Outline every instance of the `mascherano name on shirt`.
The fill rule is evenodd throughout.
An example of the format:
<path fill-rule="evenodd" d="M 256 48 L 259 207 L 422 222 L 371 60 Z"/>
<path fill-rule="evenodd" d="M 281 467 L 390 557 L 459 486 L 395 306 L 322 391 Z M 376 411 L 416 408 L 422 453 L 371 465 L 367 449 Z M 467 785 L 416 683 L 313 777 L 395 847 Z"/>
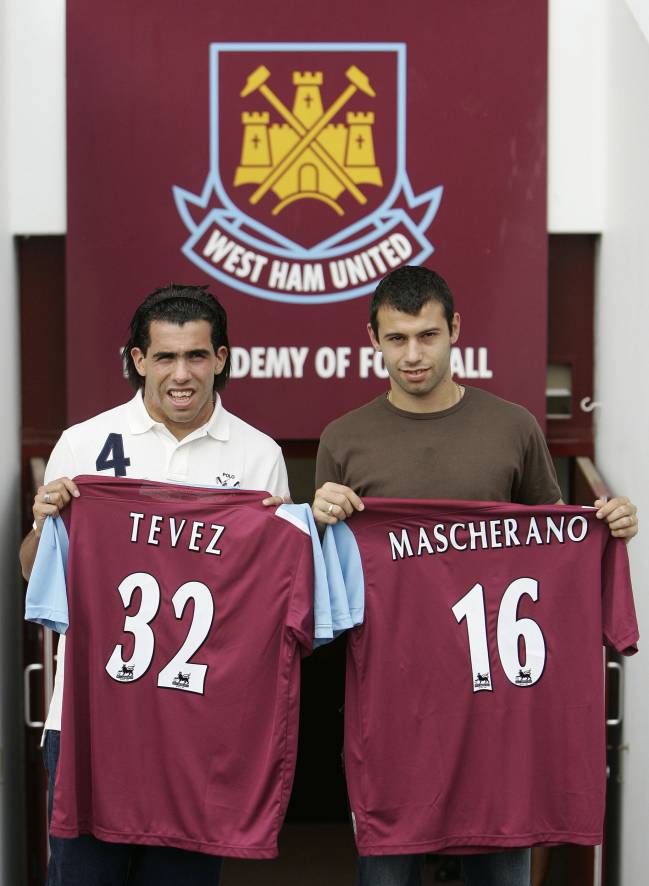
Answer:
<path fill-rule="evenodd" d="M 387 536 L 392 560 L 443 553 L 451 549 L 458 551 L 470 551 L 529 546 L 575 543 L 580 543 L 587 537 L 589 530 L 588 519 L 583 515 L 530 516 L 523 520 L 511 517 L 459 522 L 439 522 L 426 526 L 390 529 Z"/>

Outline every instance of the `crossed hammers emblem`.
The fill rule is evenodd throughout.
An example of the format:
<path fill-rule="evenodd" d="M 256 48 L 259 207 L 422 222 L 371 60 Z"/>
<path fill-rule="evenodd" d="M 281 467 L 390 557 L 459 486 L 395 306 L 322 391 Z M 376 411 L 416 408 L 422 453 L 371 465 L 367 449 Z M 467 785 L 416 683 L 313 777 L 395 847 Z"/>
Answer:
<path fill-rule="evenodd" d="M 349 101 L 356 92 L 360 91 L 371 97 L 376 95 L 367 76 L 353 64 L 344 72 L 350 83 L 315 123 L 308 130 L 266 83 L 271 73 L 266 66 L 260 65 L 248 77 L 245 85 L 239 96 L 243 98 L 258 90 L 268 102 L 289 125 L 298 136 L 299 140 L 259 185 L 250 198 L 252 204 L 258 203 L 263 197 L 297 160 L 310 148 L 328 170 L 353 196 L 361 204 L 365 204 L 367 199 L 342 166 L 319 140 L 319 136 L 327 125 Z"/>

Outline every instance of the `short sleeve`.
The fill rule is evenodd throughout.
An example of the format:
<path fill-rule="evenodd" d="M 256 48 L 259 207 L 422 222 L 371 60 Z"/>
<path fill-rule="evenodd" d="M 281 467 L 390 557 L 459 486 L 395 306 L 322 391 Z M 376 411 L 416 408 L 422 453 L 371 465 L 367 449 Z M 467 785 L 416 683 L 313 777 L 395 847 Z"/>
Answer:
<path fill-rule="evenodd" d="M 341 471 L 340 467 L 335 460 L 327 443 L 326 434 L 323 434 L 318 447 L 316 462 L 315 485 L 317 490 L 326 482 L 331 482 L 340 483 Z"/>
<path fill-rule="evenodd" d="M 337 609 L 336 599 L 331 596 L 324 556 L 318 532 L 309 506 L 304 504 L 284 504 L 277 508 L 276 515 L 292 522 L 310 537 L 313 568 L 312 586 L 313 628 L 313 636 L 309 641 L 309 648 L 313 639 L 313 649 L 333 638 L 333 614 Z M 293 614 L 297 614 L 297 621 L 291 626 L 301 631 L 299 613 L 301 607 L 297 606 Z"/>
<path fill-rule="evenodd" d="M 314 567 L 310 544 L 306 539 L 294 568 L 289 607 L 287 618 L 287 625 L 293 633 L 306 654 L 310 653 L 313 647 L 314 623 Z"/>
<path fill-rule="evenodd" d="M 627 549 L 624 541 L 610 536 L 606 544 L 602 564 L 602 619 L 603 643 L 625 655 L 631 655 L 637 652 L 637 644 L 639 635 L 631 582 Z"/>
<path fill-rule="evenodd" d="M 319 644 L 313 640 L 321 636 L 329 637 L 331 633 L 331 610 L 327 577 L 322 549 L 316 526 L 309 506 L 305 504 L 283 504 L 276 509 L 275 514 L 293 525 L 303 534 L 304 544 L 294 571 L 290 605 L 287 623 L 305 650 L 309 652 Z"/>
<path fill-rule="evenodd" d="M 59 633 L 65 633 L 68 626 L 68 611 L 66 581 L 66 575 L 68 548 L 68 536 L 62 519 L 48 517 L 45 521 L 28 586 L 26 598 L 25 619 L 42 625 Z"/>
<path fill-rule="evenodd" d="M 62 477 L 67 477 L 72 478 L 78 474 L 75 457 L 65 432 L 59 439 L 51 453 L 46 466 L 45 473 L 45 484 Z"/>
<path fill-rule="evenodd" d="M 530 415 L 530 424 L 523 455 L 521 474 L 515 487 L 512 491 L 512 501 L 522 504 L 530 505 L 555 504 L 561 497 L 561 491 L 557 479 L 552 459 L 542 432 L 536 420 Z"/>
<path fill-rule="evenodd" d="M 271 495 L 286 498 L 290 497 L 287 470 L 281 449 L 277 447 L 276 457 L 269 474 L 265 487 Z"/>
<path fill-rule="evenodd" d="M 344 521 L 327 527 L 323 540 L 323 548 L 331 599 L 336 601 L 332 611 L 333 632 L 335 637 L 344 630 L 355 627 L 363 623 L 364 615 L 364 576 L 359 548 L 353 533 Z"/>

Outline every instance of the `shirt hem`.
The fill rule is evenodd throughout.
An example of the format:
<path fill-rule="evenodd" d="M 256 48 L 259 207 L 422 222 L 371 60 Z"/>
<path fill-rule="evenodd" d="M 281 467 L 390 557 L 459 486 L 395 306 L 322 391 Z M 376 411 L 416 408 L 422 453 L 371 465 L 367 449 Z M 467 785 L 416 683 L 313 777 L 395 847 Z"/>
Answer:
<path fill-rule="evenodd" d="M 460 854 L 464 850 L 484 849 L 488 851 L 494 851 L 521 848 L 529 848 L 533 846 L 549 847 L 558 845 L 569 844 L 592 846 L 601 844 L 603 840 L 603 833 L 552 832 L 548 833 L 524 834 L 508 837 L 501 835 L 491 835 L 447 837 L 424 841 L 390 844 L 374 844 L 357 842 L 359 856 L 403 855 L 423 853 L 454 849 Z"/>
<path fill-rule="evenodd" d="M 165 846 L 220 856 L 254 859 L 269 859 L 278 857 L 277 846 L 261 846 L 243 847 L 222 843 L 210 843 L 182 837 L 147 834 L 137 834 L 123 833 L 109 830 L 96 826 L 81 826 L 74 827 L 50 826 L 50 835 L 61 838 L 75 838 L 85 834 L 90 834 L 104 842 L 140 845 Z"/>

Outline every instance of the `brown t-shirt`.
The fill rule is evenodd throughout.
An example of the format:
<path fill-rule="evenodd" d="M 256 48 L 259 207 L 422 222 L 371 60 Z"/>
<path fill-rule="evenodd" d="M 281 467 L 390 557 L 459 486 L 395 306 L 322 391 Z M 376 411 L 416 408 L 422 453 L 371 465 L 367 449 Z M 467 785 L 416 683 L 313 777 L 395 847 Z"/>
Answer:
<path fill-rule="evenodd" d="M 380 497 L 514 502 L 529 505 L 555 503 L 561 496 L 550 454 L 537 422 L 527 410 L 477 388 L 466 387 L 463 398 L 450 409 L 432 413 L 416 413 L 400 410 L 391 404 L 384 395 L 334 421 L 326 427 L 321 437 L 316 466 L 316 487 L 330 481 L 349 486 L 360 495 Z"/>

